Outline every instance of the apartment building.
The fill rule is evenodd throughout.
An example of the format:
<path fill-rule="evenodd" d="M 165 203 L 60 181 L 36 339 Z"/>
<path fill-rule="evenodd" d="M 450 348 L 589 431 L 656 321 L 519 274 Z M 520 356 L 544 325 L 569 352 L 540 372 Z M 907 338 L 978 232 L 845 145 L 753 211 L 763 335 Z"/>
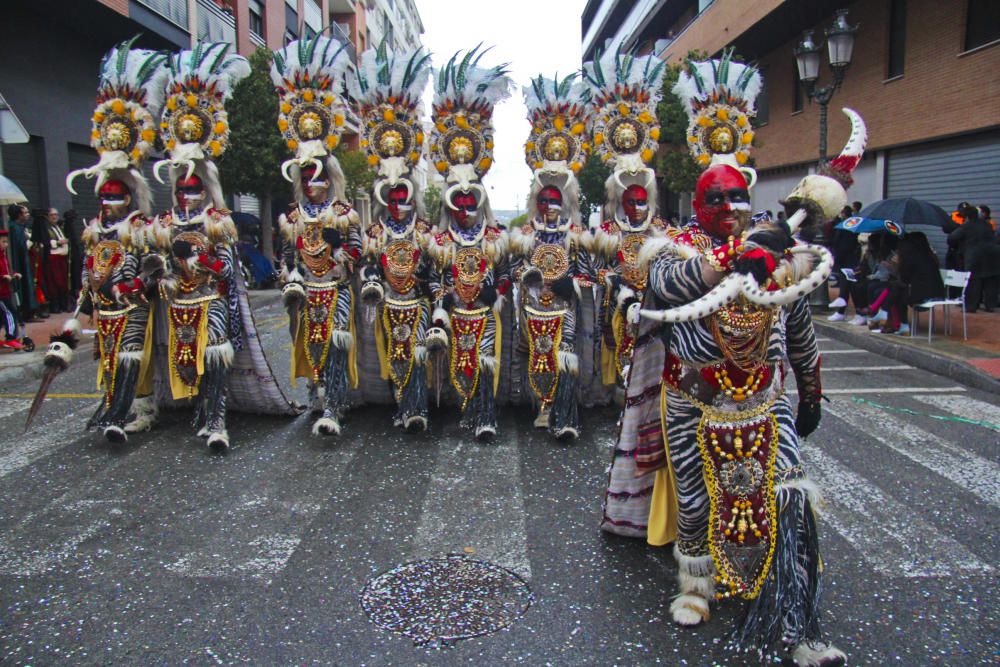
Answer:
<path fill-rule="evenodd" d="M 760 179 L 753 193 L 755 209 L 776 209 L 777 203 L 818 161 L 820 106 L 810 100 L 798 76 L 793 51 L 808 28 L 823 48 L 819 87 L 833 80 L 822 40 L 838 9 L 848 9 L 847 22 L 858 27 L 852 61 L 829 105 L 828 152 L 835 154 L 849 135 L 848 121 L 838 110 L 843 106 L 853 107 L 867 120 L 869 146 L 849 196 L 864 202 L 895 196 L 914 196 L 932 201 L 950 210 L 963 198 L 998 209 L 1000 202 L 1000 119 L 995 112 L 1000 100 L 1000 4 L 994 0 L 694 0 L 590 0 L 584 10 L 581 25 L 585 60 L 599 49 L 622 47 L 656 53 L 669 62 L 681 62 L 692 49 L 716 55 L 730 45 L 741 58 L 758 63 L 765 83 L 758 105 L 754 160 Z M 683 213 L 688 201 L 681 193 L 667 193 Z"/>

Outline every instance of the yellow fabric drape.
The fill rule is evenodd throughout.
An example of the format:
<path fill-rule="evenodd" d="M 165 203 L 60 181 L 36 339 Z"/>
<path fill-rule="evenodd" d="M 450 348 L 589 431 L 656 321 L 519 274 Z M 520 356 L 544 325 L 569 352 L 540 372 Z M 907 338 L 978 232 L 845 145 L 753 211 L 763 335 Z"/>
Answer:
<path fill-rule="evenodd" d="M 153 355 L 152 351 L 154 334 L 154 308 L 150 307 L 147 322 L 144 341 L 143 356 L 141 361 L 137 387 L 137 396 L 142 397 L 151 394 L 153 389 L 153 366 L 152 359 Z"/>
<path fill-rule="evenodd" d="M 198 305 L 200 312 L 195 347 L 196 369 L 199 380 L 204 374 L 205 353 L 208 337 L 208 320 L 207 311 L 211 301 L 204 301 Z M 198 394 L 198 385 L 192 386 L 188 385 L 182 381 L 173 364 L 170 363 L 169 375 L 172 396 L 175 400 L 191 398 Z M 169 332 L 169 352 L 172 361 L 176 348 L 176 327 L 171 320 L 168 324 Z"/>
<path fill-rule="evenodd" d="M 494 317 L 496 326 L 495 329 L 494 356 L 496 363 L 493 380 L 493 392 L 495 396 L 497 393 L 501 369 L 502 337 L 502 326 L 500 316 L 495 310 L 491 309 Z"/>
<path fill-rule="evenodd" d="M 297 379 L 301 377 L 308 378 L 312 378 L 312 370 L 309 366 L 304 349 L 305 341 L 305 333 L 306 323 L 305 318 L 306 310 L 304 307 L 298 315 L 299 322 L 291 348 L 291 385 L 295 388 Z"/>
<path fill-rule="evenodd" d="M 623 315 L 621 309 L 616 309 L 613 314 L 611 325 L 614 337 L 615 343 L 613 348 L 609 347 L 606 343 L 602 341 L 601 350 L 601 364 L 602 382 L 606 385 L 615 385 L 618 380 L 618 364 L 617 360 L 618 350 L 621 344 L 619 331 L 622 329 L 623 319 Z"/>
<path fill-rule="evenodd" d="M 388 353 L 386 349 L 385 332 L 385 328 L 382 321 L 385 316 L 385 310 L 383 307 L 382 312 L 375 317 L 375 339 L 381 379 L 385 381 L 390 380 L 390 371 L 388 357 Z"/>
<path fill-rule="evenodd" d="M 667 391 L 665 386 L 661 386 L 660 407 L 660 419 L 666 457 L 666 465 L 655 472 L 654 485 L 647 525 L 647 542 L 654 546 L 663 546 L 676 540 L 678 508 L 675 473 L 672 467 L 666 429 L 667 419 Z"/>
<path fill-rule="evenodd" d="M 351 344 L 349 348 L 348 361 L 348 378 L 351 388 L 357 388 L 358 384 L 357 351 L 355 322 L 353 306 L 350 311 L 349 320 L 349 332 L 351 336 Z M 349 284 L 346 288 L 351 297 L 350 303 L 354 305 L 353 289 Z M 340 297 L 340 293 L 338 291 L 338 301 Z"/>

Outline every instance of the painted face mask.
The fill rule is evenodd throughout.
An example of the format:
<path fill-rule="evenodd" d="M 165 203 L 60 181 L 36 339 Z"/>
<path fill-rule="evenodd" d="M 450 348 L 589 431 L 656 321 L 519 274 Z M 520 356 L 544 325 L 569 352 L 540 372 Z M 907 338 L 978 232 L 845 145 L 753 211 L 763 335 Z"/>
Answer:
<path fill-rule="evenodd" d="M 645 221 L 648 214 L 648 195 L 646 189 L 638 185 L 630 185 L 624 192 L 622 200 L 622 207 L 627 219 L 631 225 L 636 225 L 640 224 Z"/>
<path fill-rule="evenodd" d="M 407 203 L 407 188 L 403 185 L 398 185 L 390 189 L 387 199 L 387 211 L 392 220 L 399 222 L 403 222 L 408 219 L 413 208 L 411 204 Z"/>
<path fill-rule="evenodd" d="M 316 175 L 316 168 L 313 166 L 308 166 L 301 169 L 301 182 L 303 193 L 310 203 L 318 204 L 324 202 L 327 198 L 330 186 L 330 182 L 321 174 L 317 180 L 313 180 Z"/>
<path fill-rule="evenodd" d="M 105 182 L 100 188 L 98 194 L 101 210 L 102 219 L 112 221 L 120 219 L 126 215 L 131 198 L 128 186 L 123 181 L 111 179 Z"/>
<path fill-rule="evenodd" d="M 474 196 L 470 193 L 458 193 L 452 197 L 452 203 L 457 210 L 449 209 L 453 218 L 458 225 L 464 229 L 470 228 L 475 221 L 477 208 L 477 204 Z"/>
<path fill-rule="evenodd" d="M 197 175 L 192 175 L 191 178 L 182 178 L 177 181 L 175 185 L 175 198 L 178 208 L 182 210 L 193 210 L 200 209 L 203 205 L 205 198 L 205 189 L 202 181 Z"/>
<path fill-rule="evenodd" d="M 715 165 L 706 170 L 697 182 L 694 206 L 699 224 L 708 234 L 723 241 L 730 236 L 740 236 L 747 227 L 751 212 L 750 199 L 746 181 L 742 174 L 733 167 L 726 165 Z"/>
<path fill-rule="evenodd" d="M 548 223 L 553 223 L 558 221 L 562 210 L 562 196 L 559 190 L 554 187 L 545 187 L 539 193 L 536 202 L 536 208 L 540 219 Z"/>

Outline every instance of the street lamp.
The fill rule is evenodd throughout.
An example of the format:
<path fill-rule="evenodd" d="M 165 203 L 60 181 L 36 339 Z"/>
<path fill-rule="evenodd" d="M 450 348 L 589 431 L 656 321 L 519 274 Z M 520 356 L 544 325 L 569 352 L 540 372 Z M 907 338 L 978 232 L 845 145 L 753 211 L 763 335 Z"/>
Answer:
<path fill-rule="evenodd" d="M 819 153 L 820 163 L 825 162 L 827 146 L 827 107 L 834 93 L 842 84 L 846 70 L 852 59 L 855 36 L 859 26 L 850 26 L 847 22 L 847 9 L 837 10 L 833 25 L 825 30 L 828 52 L 829 63 L 833 73 L 833 82 L 823 87 L 816 87 L 819 74 L 821 47 L 813 41 L 813 30 L 805 30 L 802 41 L 794 50 L 800 80 L 805 84 L 807 96 L 820 105 L 820 134 Z"/>

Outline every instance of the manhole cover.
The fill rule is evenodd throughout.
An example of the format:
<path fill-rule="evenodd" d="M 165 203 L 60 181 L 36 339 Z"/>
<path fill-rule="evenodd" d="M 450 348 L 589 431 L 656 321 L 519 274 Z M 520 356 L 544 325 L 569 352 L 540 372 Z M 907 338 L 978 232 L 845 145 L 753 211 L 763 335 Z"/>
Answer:
<path fill-rule="evenodd" d="M 490 634 L 507 627 L 525 613 L 534 598 L 527 583 L 515 573 L 497 565 L 459 555 L 451 555 L 443 558 L 427 559 L 404 564 L 368 581 L 361 595 L 361 605 L 372 622 L 380 627 L 409 636 L 418 646 L 434 642 L 446 642 Z"/>

